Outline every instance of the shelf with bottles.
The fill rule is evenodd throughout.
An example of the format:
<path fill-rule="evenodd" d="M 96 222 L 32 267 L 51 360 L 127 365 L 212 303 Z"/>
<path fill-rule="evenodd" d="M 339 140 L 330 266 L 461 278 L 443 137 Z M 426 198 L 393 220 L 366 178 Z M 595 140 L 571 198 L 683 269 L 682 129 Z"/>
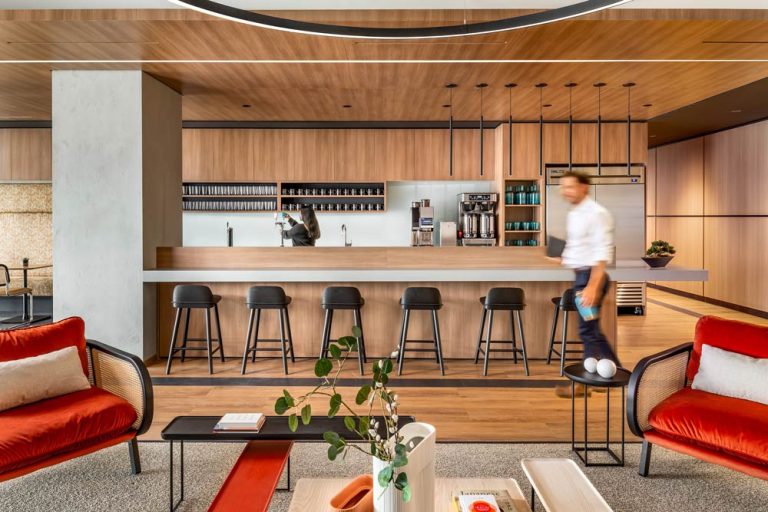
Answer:
<path fill-rule="evenodd" d="M 269 197 L 276 198 L 278 189 L 277 183 L 273 182 L 184 182 L 182 185 L 182 196 L 192 198 L 218 198 L 222 197 L 231 198 L 252 198 Z"/>
<path fill-rule="evenodd" d="M 281 209 L 284 211 L 299 211 L 304 205 L 309 205 L 318 213 L 380 213 L 386 211 L 386 204 L 383 197 L 372 197 L 368 196 L 362 197 L 345 196 L 341 197 L 316 197 L 304 196 L 300 197 L 286 196 L 281 197 Z"/>
<path fill-rule="evenodd" d="M 260 199 L 261 198 L 248 198 L 219 196 L 215 197 L 202 197 L 186 196 L 182 198 L 182 211 L 187 212 L 272 212 L 276 211 L 277 205 L 277 198 L 273 197 Z"/>
<path fill-rule="evenodd" d="M 541 205 L 541 197 L 539 180 L 504 180 L 504 203 L 505 207 L 537 207 Z"/>
<path fill-rule="evenodd" d="M 538 247 L 540 244 L 538 239 L 534 238 L 529 238 L 525 239 L 504 239 L 504 246 L 509 247 Z"/>
<path fill-rule="evenodd" d="M 362 183 L 348 182 L 344 183 L 318 182 L 313 183 L 299 182 L 282 182 L 280 189 L 282 197 L 337 198 L 353 198 L 384 197 L 386 194 L 386 187 L 384 182 L 368 183 L 370 182 Z"/>

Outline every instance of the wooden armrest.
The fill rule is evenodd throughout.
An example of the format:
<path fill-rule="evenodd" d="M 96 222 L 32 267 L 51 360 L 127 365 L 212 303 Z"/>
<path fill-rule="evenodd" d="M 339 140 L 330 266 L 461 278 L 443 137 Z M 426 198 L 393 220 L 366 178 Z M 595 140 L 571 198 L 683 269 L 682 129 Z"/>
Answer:
<path fill-rule="evenodd" d="M 89 379 L 93 385 L 118 396 L 129 402 L 137 412 L 137 418 L 132 427 L 137 430 L 137 436 L 147 431 L 152 421 L 153 413 L 153 390 L 150 376 L 142 360 L 136 356 L 94 340 L 87 340 L 87 348 L 89 363 Z"/>
<path fill-rule="evenodd" d="M 635 435 L 643 437 L 643 433 L 651 428 L 648 422 L 649 415 L 653 408 L 671 395 L 685 387 L 686 383 L 686 371 L 693 344 L 687 343 L 642 359 L 636 366 L 632 373 L 629 384 L 627 403 L 627 419 L 630 429 Z"/>

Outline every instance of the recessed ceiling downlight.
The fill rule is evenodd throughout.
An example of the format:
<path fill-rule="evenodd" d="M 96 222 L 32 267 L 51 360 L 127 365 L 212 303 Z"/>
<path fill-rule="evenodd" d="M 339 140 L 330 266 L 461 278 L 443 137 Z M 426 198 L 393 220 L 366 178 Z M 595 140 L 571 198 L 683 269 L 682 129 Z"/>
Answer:
<path fill-rule="evenodd" d="M 350 26 L 316 23 L 277 17 L 237 8 L 209 0 L 167 0 L 177 5 L 229 20 L 266 28 L 294 32 L 335 37 L 379 39 L 416 39 L 439 38 L 483 34 L 517 29 L 550 23 L 580 16 L 625 4 L 633 0 L 587 0 L 566 6 L 514 17 L 490 21 L 457 25 L 426 27 L 392 28 Z"/>

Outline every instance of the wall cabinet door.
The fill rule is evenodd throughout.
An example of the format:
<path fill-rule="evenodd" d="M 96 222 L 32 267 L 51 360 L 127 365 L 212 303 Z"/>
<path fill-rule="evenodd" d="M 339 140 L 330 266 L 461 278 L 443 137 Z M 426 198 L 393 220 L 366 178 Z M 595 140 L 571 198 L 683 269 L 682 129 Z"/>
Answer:
<path fill-rule="evenodd" d="M 602 131 L 601 158 L 603 163 L 627 163 L 627 128 L 626 123 L 602 123 Z M 630 134 L 632 147 L 630 147 L 632 163 L 647 163 L 647 123 L 632 123 Z"/>
<path fill-rule="evenodd" d="M 656 215 L 703 215 L 703 137 L 686 141 L 656 148 Z"/>
<path fill-rule="evenodd" d="M 17 129 L 0 129 L 0 180 L 25 181 L 50 181 L 52 174 L 51 139 L 51 130 L 43 128 L 37 129 Z"/>
<path fill-rule="evenodd" d="M 253 158 L 253 164 L 252 179 L 256 181 L 284 181 L 289 173 L 288 150 L 288 137 L 287 130 L 242 130 L 249 132 L 249 142 L 252 148 Z"/>
<path fill-rule="evenodd" d="M 540 177 L 539 168 L 539 125 L 535 123 L 512 124 L 512 179 L 534 178 L 537 179 Z"/>
<path fill-rule="evenodd" d="M 414 179 L 415 151 L 415 130 L 409 129 L 378 129 L 373 131 L 375 138 L 375 164 L 374 164 L 376 179 L 380 181 L 406 181 Z"/>
<path fill-rule="evenodd" d="M 568 162 L 569 136 L 567 124 L 558 123 L 556 124 L 545 124 L 543 137 L 544 159 L 545 163 L 551 163 L 562 164 Z"/>
<path fill-rule="evenodd" d="M 339 181 L 357 182 L 364 181 L 372 181 L 376 180 L 375 171 L 375 135 L 374 130 L 358 129 L 343 130 L 332 130 L 334 143 L 334 180 Z"/>
<path fill-rule="evenodd" d="M 768 214 L 768 130 L 768 120 L 706 136 L 704 163 L 704 195 L 705 215 L 764 215 Z"/>
<path fill-rule="evenodd" d="M 219 151 L 214 142 L 214 138 L 210 136 L 209 130 L 200 129 L 184 129 L 182 132 L 182 178 L 184 182 L 197 182 L 212 181 L 217 179 L 214 167 L 214 154 Z"/>
<path fill-rule="evenodd" d="M 656 217 L 655 235 L 656 239 L 665 240 L 675 247 L 677 252 L 673 263 L 682 267 L 695 268 L 704 268 L 703 245 L 704 232 L 703 217 Z M 658 281 L 659 285 L 698 295 L 704 295 L 703 282 L 666 282 Z"/>
<path fill-rule="evenodd" d="M 449 174 L 449 138 L 447 130 L 439 129 L 418 129 L 414 131 L 415 148 L 414 169 L 414 180 L 443 180 L 450 179 Z M 454 169 L 456 165 L 455 153 L 454 155 Z M 460 130 L 455 130 L 455 134 Z"/>
<path fill-rule="evenodd" d="M 334 177 L 334 164 L 335 160 L 334 141 L 334 135 L 331 130 L 308 129 L 292 129 L 283 131 L 287 142 L 287 149 L 284 156 L 286 160 L 285 169 L 285 176 L 278 179 L 281 181 L 332 181 Z"/>
<path fill-rule="evenodd" d="M 597 123 L 573 123 L 573 164 L 595 164 L 597 161 Z"/>
<path fill-rule="evenodd" d="M 220 181 L 225 182 L 248 181 L 254 180 L 254 154 L 252 130 L 242 129 L 206 129 L 190 130 L 183 130 L 183 181 Z"/>
<path fill-rule="evenodd" d="M 483 175 L 480 174 L 480 134 L 479 129 L 456 129 L 454 133 L 454 170 L 452 179 L 448 175 L 443 179 L 466 180 L 492 180 L 495 175 L 495 156 L 494 152 L 495 142 L 495 130 L 483 129 Z"/>

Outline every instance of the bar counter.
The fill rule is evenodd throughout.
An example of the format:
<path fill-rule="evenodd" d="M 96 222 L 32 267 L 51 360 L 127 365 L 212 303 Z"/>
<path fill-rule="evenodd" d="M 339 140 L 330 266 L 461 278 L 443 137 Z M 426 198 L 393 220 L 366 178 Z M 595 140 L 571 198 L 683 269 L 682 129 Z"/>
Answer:
<path fill-rule="evenodd" d="M 167 355 L 174 313 L 171 303 L 172 286 L 181 283 L 198 283 L 210 286 L 214 293 L 222 296 L 220 311 L 226 356 L 242 355 L 248 315 L 244 297 L 249 286 L 261 284 L 280 284 L 293 299 L 289 308 L 296 355 L 300 357 L 318 357 L 323 320 L 320 298 L 323 288 L 334 285 L 352 285 L 359 288 L 366 302 L 362 312 L 368 355 L 374 357 L 387 355 L 397 346 L 402 314 L 398 300 L 407 286 L 433 286 L 440 289 L 444 305 L 439 313 L 444 358 L 473 358 L 480 325 L 481 306 L 479 300 L 492 287 L 521 287 L 526 293 L 526 308 L 523 314 L 528 353 L 531 358 L 546 358 L 553 312 L 552 299 L 571 286 L 573 272 L 546 258 L 544 248 L 538 247 L 386 247 L 299 247 L 295 248 L 223 247 L 175 247 L 157 249 L 155 268 L 144 270 L 144 283 L 157 283 L 159 356 Z M 652 271 L 639 259 L 635 262 L 621 262 L 608 270 L 612 281 L 700 281 L 707 279 L 707 270 L 673 267 Z M 616 341 L 615 284 L 604 301 L 603 329 L 615 345 Z M 431 326 L 426 314 L 415 312 L 411 317 L 409 339 L 431 339 Z M 351 333 L 351 312 L 337 312 L 334 316 L 332 339 Z M 276 312 L 262 314 L 260 337 L 277 338 Z M 499 313 L 494 323 L 494 339 L 510 339 L 508 315 Z M 202 314 L 193 315 L 190 326 L 193 337 L 202 335 Z M 577 339 L 576 318 L 571 314 L 568 339 Z"/>

